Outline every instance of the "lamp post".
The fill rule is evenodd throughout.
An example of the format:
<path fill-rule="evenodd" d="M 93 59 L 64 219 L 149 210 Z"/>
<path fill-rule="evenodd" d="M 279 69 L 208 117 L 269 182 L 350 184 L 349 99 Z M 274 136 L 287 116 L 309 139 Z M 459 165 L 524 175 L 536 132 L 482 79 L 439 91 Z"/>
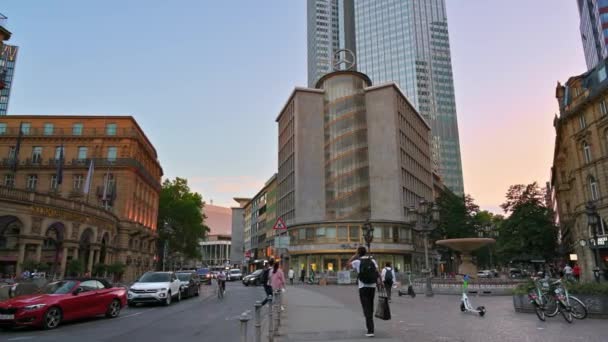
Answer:
<path fill-rule="evenodd" d="M 431 232 L 437 228 L 437 224 L 439 220 L 439 208 L 434 203 L 424 200 L 419 203 L 418 208 L 410 208 L 408 211 L 408 223 L 412 224 L 413 229 L 423 235 L 424 239 L 425 261 L 426 285 L 425 294 L 428 298 L 434 295 L 431 282 L 431 271 L 429 262 L 428 247 L 428 237 Z"/>
<path fill-rule="evenodd" d="M 589 201 L 586 205 L 586 211 L 589 227 L 590 225 L 592 230 L 593 236 L 594 246 L 595 266 L 593 270 L 594 275 L 596 282 L 600 283 L 599 253 L 599 247 L 597 232 L 597 226 L 600 219 L 598 213 L 597 215 L 597 210 L 593 202 Z"/>
<path fill-rule="evenodd" d="M 371 243 L 373 240 L 373 235 L 374 229 L 370 223 L 368 218 L 365 223 L 363 225 L 363 229 L 364 239 L 368 250 L 368 254 L 371 250 L 370 247 Z"/>

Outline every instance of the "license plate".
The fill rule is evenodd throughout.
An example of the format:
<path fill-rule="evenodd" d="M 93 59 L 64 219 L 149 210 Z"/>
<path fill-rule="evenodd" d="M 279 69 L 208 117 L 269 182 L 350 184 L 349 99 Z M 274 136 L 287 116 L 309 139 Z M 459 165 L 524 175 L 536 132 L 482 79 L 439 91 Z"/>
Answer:
<path fill-rule="evenodd" d="M 14 315 L 12 314 L 0 314 L 0 320 L 12 320 L 14 319 Z"/>

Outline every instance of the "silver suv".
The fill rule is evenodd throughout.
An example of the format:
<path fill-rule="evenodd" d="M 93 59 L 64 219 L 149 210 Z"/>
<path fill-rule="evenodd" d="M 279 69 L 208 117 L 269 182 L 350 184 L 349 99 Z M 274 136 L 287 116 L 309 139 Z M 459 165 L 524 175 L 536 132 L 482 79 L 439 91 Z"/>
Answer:
<path fill-rule="evenodd" d="M 242 273 L 240 269 L 232 269 L 227 272 L 227 279 L 228 281 L 241 280 L 242 278 Z"/>

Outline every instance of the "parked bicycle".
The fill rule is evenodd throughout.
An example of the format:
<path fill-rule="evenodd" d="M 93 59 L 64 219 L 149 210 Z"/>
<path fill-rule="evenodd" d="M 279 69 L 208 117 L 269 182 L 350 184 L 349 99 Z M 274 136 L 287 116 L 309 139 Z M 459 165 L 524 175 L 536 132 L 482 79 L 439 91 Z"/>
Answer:
<path fill-rule="evenodd" d="M 572 323 L 573 318 L 579 319 L 583 319 L 587 317 L 588 313 L 586 306 L 582 301 L 575 297 L 570 295 L 567 289 L 564 285 L 561 279 L 552 282 L 547 278 L 533 278 L 535 286 L 528 295 L 531 302 L 534 305 L 536 314 L 541 321 L 545 321 L 545 316 L 549 317 L 553 317 L 560 313 L 568 323 Z"/>

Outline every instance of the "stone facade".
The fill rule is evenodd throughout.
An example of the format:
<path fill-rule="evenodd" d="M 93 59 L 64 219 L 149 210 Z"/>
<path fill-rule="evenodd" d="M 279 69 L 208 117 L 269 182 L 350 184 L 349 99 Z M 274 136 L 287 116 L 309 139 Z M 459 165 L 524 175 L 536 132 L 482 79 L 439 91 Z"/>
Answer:
<path fill-rule="evenodd" d="M 85 271 L 92 271 L 94 264 L 124 263 L 127 267 L 122 279 L 129 281 L 153 266 L 156 247 L 156 225 L 162 169 L 158 161 L 155 149 L 132 117 L 122 116 L 38 116 L 29 115 L 0 117 L 0 253 L 0 273 L 21 273 L 23 261 L 47 263 L 54 274 L 64 276 L 68 261 L 78 259 L 84 260 Z M 86 188 L 89 170 L 93 164 L 90 185 Z M 58 182 L 61 174 L 64 181 Z"/>

